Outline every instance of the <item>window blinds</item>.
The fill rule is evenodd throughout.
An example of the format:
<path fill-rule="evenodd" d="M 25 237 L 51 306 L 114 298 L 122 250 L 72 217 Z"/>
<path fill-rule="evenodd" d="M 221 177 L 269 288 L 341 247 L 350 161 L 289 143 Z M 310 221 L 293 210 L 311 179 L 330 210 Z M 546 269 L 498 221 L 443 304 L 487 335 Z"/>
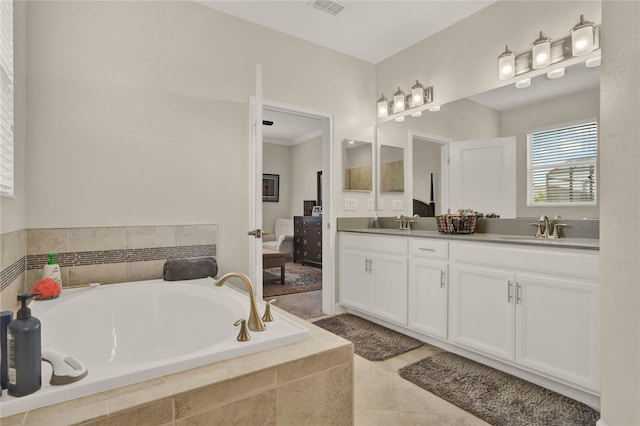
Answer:
<path fill-rule="evenodd" d="M 575 125 L 536 132 L 528 134 L 528 205 L 553 204 L 563 205 L 582 204 L 595 204 L 596 200 L 597 126 L 597 122 L 593 121 Z"/>
<path fill-rule="evenodd" d="M 7 196 L 12 197 L 14 193 L 14 124 L 13 61 L 13 1 L 0 1 L 0 196 Z"/>

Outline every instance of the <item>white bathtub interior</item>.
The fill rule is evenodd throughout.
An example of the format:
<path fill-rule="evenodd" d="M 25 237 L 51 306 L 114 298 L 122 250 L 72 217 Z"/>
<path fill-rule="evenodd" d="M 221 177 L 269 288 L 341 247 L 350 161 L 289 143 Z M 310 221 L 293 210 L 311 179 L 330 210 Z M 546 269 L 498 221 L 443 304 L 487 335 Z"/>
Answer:
<path fill-rule="evenodd" d="M 310 335 L 308 330 L 274 311 L 274 322 L 266 323 L 267 329 L 263 332 L 251 332 L 251 341 L 239 343 L 236 338 L 240 329 L 232 324 L 237 320 L 249 318 L 249 297 L 228 286 L 216 287 L 214 279 L 169 282 L 156 280 L 106 285 L 92 288 L 65 290 L 58 300 L 31 302 L 32 315 L 40 319 L 42 326 L 42 349 L 51 348 L 72 356 L 87 366 L 89 373 L 83 380 L 63 386 L 49 386 L 52 369 L 48 363 L 42 363 L 42 389 L 30 395 L 18 398 L 9 396 L 5 392 L 0 399 L 0 414 L 5 416 L 138 382 L 304 340 Z M 264 310 L 264 302 L 259 305 L 261 314 Z"/>

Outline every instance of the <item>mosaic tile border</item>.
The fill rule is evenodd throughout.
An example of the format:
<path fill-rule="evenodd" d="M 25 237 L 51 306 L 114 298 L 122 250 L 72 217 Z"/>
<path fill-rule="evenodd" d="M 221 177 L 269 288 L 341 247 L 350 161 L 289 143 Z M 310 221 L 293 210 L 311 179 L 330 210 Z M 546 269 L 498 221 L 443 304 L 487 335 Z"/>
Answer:
<path fill-rule="evenodd" d="M 12 283 L 22 274 L 26 271 L 26 257 L 22 257 L 11 265 L 0 272 L 0 291 L 4 290 L 7 287 Z"/>
<path fill-rule="evenodd" d="M 127 249 L 96 251 L 76 252 L 59 253 L 56 259 L 57 263 L 62 267 L 84 266 L 91 265 L 137 262 L 182 258 L 209 256 L 216 256 L 216 244 L 210 244 L 208 245 L 198 245 L 163 247 L 157 247 L 137 249 Z M 39 254 L 35 255 L 28 255 L 26 259 L 26 270 L 42 269 L 47 262 L 49 258 L 47 254 Z"/>

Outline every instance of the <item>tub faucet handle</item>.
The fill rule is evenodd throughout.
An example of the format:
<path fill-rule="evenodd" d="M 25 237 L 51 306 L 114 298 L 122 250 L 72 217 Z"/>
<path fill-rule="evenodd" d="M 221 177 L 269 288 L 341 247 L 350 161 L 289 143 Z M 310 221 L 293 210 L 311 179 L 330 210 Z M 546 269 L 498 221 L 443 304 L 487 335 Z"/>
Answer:
<path fill-rule="evenodd" d="M 244 319 L 238 319 L 234 324 L 234 326 L 240 326 L 240 332 L 237 337 L 237 340 L 242 342 L 250 340 L 250 336 L 247 327 L 247 321 Z"/>
<path fill-rule="evenodd" d="M 271 313 L 271 306 L 276 300 L 277 299 L 272 299 L 268 301 L 267 302 L 264 314 L 261 319 L 265 322 L 272 322 L 274 319 Z"/>

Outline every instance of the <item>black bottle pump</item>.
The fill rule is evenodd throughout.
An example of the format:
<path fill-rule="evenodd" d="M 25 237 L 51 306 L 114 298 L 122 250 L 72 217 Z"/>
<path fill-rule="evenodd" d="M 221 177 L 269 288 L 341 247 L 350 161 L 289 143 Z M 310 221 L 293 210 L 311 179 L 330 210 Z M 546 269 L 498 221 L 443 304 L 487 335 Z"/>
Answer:
<path fill-rule="evenodd" d="M 37 391 L 41 386 L 41 328 L 40 321 L 31 315 L 31 310 L 27 306 L 27 302 L 32 298 L 42 293 L 25 293 L 18 295 L 18 299 L 21 303 L 21 307 L 17 313 L 17 318 L 11 322 L 7 328 L 8 358 L 8 394 L 14 396 L 23 396 Z"/>

